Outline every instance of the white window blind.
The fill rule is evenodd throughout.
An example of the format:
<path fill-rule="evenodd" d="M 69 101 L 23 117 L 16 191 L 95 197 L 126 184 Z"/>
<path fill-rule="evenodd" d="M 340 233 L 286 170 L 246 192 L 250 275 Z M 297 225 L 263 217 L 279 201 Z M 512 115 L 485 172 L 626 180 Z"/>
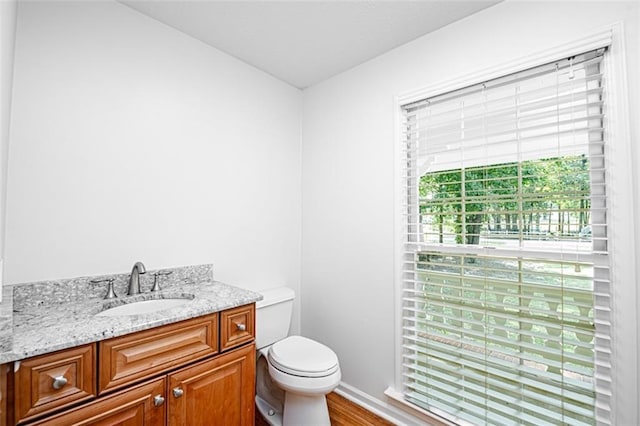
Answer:
<path fill-rule="evenodd" d="M 481 84 L 403 106 L 405 122 L 405 160 L 406 228 L 403 271 L 403 384 L 405 400 L 462 424 L 569 425 L 609 424 L 610 396 L 610 292 L 607 245 L 603 104 L 604 81 L 601 64 L 605 49 L 600 49 Z"/>

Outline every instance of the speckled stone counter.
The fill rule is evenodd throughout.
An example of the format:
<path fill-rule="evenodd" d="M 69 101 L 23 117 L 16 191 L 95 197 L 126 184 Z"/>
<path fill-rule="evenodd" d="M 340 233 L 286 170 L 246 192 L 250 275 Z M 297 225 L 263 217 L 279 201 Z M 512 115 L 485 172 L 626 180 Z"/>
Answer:
<path fill-rule="evenodd" d="M 162 290 L 158 292 L 149 292 L 153 281 L 153 270 L 146 273 L 151 276 L 144 283 L 141 276 L 142 294 L 132 296 L 121 296 L 117 299 L 104 300 L 106 285 L 97 289 L 89 280 L 103 277 L 80 278 L 69 280 L 13 286 L 12 350 L 0 353 L 0 364 L 97 341 L 195 317 L 258 301 L 262 298 L 260 294 L 214 281 L 211 272 L 211 265 L 202 265 L 197 267 L 171 269 L 172 274 L 163 278 Z M 190 299 L 183 305 L 165 310 L 142 314 L 110 317 L 95 315 L 105 309 L 133 301 L 177 297 Z M 127 273 L 116 277 L 116 293 L 125 294 Z"/>
<path fill-rule="evenodd" d="M 12 298 L 13 289 L 8 286 L 2 286 L 2 300 L 0 303 L 0 354 L 4 352 L 12 350 L 12 341 L 13 335 L 12 331 L 13 327 L 13 296 Z"/>

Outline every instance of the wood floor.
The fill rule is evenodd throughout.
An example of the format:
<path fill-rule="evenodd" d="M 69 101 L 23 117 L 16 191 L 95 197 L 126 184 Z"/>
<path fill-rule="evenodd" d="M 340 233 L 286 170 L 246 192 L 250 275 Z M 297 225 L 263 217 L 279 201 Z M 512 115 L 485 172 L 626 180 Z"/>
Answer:
<path fill-rule="evenodd" d="M 326 396 L 332 426 L 382 426 L 393 425 L 393 423 L 379 417 L 356 404 L 342 397 L 334 392 Z M 262 418 L 260 414 L 256 411 L 256 426 L 269 426 Z M 314 426 L 312 425 L 298 425 L 301 426 Z"/>

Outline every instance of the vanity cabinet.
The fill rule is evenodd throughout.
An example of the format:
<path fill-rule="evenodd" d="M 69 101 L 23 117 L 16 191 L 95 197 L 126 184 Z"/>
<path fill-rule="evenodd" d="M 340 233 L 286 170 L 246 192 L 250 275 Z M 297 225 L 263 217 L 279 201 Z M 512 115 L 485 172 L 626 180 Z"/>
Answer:
<path fill-rule="evenodd" d="M 8 399 L 0 395 L 0 402 L 6 401 L 9 413 L 0 420 L 0 424 L 39 425 L 183 425 L 252 425 L 254 420 L 255 354 L 255 305 L 251 304 L 86 345 L 30 358 L 19 362 L 15 372 L 9 370 L 6 381 L 9 385 Z"/>

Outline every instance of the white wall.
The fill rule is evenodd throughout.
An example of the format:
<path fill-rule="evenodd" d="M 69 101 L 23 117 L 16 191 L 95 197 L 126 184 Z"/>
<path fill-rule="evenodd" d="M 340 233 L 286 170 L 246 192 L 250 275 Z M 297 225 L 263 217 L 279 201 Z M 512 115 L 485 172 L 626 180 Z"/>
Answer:
<path fill-rule="evenodd" d="M 6 190 L 8 149 L 10 133 L 11 99 L 13 76 L 14 54 L 15 35 L 17 14 L 17 0 L 0 1 L 0 118 L 0 300 L 2 299 L 3 265 L 5 248 Z"/>
<path fill-rule="evenodd" d="M 300 272 L 300 135 L 301 91 L 117 2 L 20 2 L 19 3 L 7 206 L 6 280 L 10 283 L 129 271 L 136 259 L 144 262 L 148 269 L 213 262 L 215 279 L 253 290 L 287 284 L 299 292 Z"/>
<path fill-rule="evenodd" d="M 360 66 L 306 90 L 303 103 L 303 229 L 302 274 L 303 278 L 302 333 L 326 343 L 337 352 L 342 366 L 344 382 L 373 397 L 382 400 L 385 387 L 394 384 L 394 159 L 395 153 L 394 96 L 504 64 L 576 39 L 605 25 L 620 21 L 625 23 L 631 93 L 638 94 L 638 52 L 640 45 L 638 38 L 638 4 L 633 2 L 529 2 L 507 1 L 414 41 Z M 633 380 L 629 395 L 621 395 L 627 412 L 621 419 L 637 418 L 636 403 L 630 399 L 637 395 L 637 384 Z M 640 114 L 636 96 L 630 96 L 632 118 Z M 631 348 L 629 371 L 634 372 L 637 353 Z M 632 140 L 638 140 L 638 125 L 633 130 Z M 639 160 L 638 147 L 634 146 L 634 159 Z"/>

